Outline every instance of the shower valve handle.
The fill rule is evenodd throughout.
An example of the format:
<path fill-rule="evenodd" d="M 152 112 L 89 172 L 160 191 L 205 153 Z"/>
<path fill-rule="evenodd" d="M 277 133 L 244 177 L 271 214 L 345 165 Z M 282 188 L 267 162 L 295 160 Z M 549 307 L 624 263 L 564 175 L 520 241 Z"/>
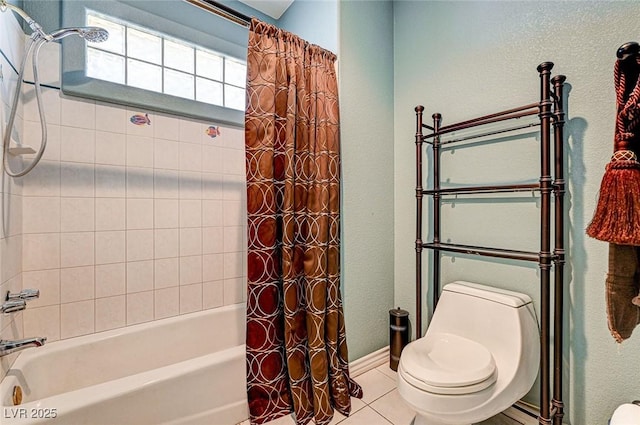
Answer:
<path fill-rule="evenodd" d="M 7 292 L 6 300 L 21 300 L 28 301 L 33 300 L 39 298 L 39 290 L 35 289 L 25 289 L 20 292 L 14 294 Z"/>
<path fill-rule="evenodd" d="M 13 300 L 8 300 L 3 303 L 0 307 L 0 312 L 5 313 L 3 314 L 13 313 L 24 310 L 26 307 L 26 301 L 19 299 L 11 299 Z"/>

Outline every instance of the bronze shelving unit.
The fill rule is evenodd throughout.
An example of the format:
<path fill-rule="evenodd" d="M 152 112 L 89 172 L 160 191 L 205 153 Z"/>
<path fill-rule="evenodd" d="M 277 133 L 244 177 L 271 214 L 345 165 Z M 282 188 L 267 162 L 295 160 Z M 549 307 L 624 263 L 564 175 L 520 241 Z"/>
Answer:
<path fill-rule="evenodd" d="M 438 113 L 432 114 L 433 126 L 423 124 L 424 106 L 416 106 L 416 215 L 416 338 L 422 337 L 422 258 L 423 248 L 433 250 L 433 308 L 437 305 L 440 292 L 440 252 L 448 252 L 499 258 L 517 261 L 537 262 L 540 270 L 540 388 L 540 408 L 538 419 L 540 424 L 561 425 L 563 416 L 562 385 L 563 310 L 565 249 L 564 244 L 564 201 L 565 185 L 564 174 L 563 129 L 564 125 L 563 88 L 566 77 L 562 75 L 551 77 L 552 62 L 544 62 L 537 67 L 540 80 L 540 101 L 526 105 L 441 127 L 442 116 Z M 540 220 L 540 251 L 534 252 L 447 243 L 441 242 L 441 205 L 443 196 L 494 193 L 513 193 L 524 192 L 539 192 L 541 213 Z M 540 126 L 540 177 L 538 183 L 441 188 L 440 179 L 440 154 L 442 145 L 465 141 L 475 138 L 485 138 L 536 126 Z M 530 124 L 521 124 L 443 141 L 440 136 L 454 132 L 536 115 L 539 120 Z M 432 216 L 433 238 L 430 242 L 422 242 L 423 216 L 423 198 L 426 194 L 433 198 Z M 424 190 L 423 185 L 423 143 L 430 144 L 432 151 L 432 189 Z M 553 374 L 551 370 L 550 336 L 551 328 L 551 316 L 553 316 Z M 551 271 L 552 265 L 554 270 L 554 298 L 551 306 Z M 554 239 L 553 251 L 551 247 L 551 221 L 553 215 Z M 553 378 L 553 398 L 551 398 L 551 378 Z M 551 196 L 555 197 L 552 213 Z M 422 134 L 426 128 L 428 134 Z"/>

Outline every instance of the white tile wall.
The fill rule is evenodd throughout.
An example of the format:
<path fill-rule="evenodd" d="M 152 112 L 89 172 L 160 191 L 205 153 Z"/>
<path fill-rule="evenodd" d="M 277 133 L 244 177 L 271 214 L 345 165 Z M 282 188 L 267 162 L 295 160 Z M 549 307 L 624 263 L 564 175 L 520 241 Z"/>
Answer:
<path fill-rule="evenodd" d="M 244 178 L 244 133 L 241 129 L 222 128 L 219 136 L 210 139 L 205 130 L 216 123 L 193 120 L 60 95 L 59 90 L 45 89 L 44 101 L 50 132 L 48 147 L 42 163 L 23 179 L 20 241 L 15 243 L 24 268 L 24 285 L 41 289 L 41 298 L 23 312 L 26 333 L 46 336 L 52 341 L 240 302 L 246 298 L 246 208 Z M 41 145 L 36 106 L 29 92 L 25 106 L 25 142 L 34 146 Z M 150 125 L 135 125 L 129 119 L 136 114 L 149 114 Z M 47 55 L 49 61 L 59 61 L 59 48 L 53 45 Z M 48 63 L 48 67 L 58 68 L 57 63 Z"/>
<path fill-rule="evenodd" d="M 124 295 L 114 296 L 115 297 L 97 298 L 95 301 L 95 332 L 126 326 L 126 311 L 125 309 L 126 303 Z"/>
<path fill-rule="evenodd" d="M 25 312 L 0 316 L 0 339 L 14 339 L 29 336 L 44 336 L 53 341 L 240 302 L 246 298 L 246 197 L 244 183 L 244 146 L 242 129 L 222 128 L 221 135 L 212 139 L 204 133 L 208 126 L 215 124 L 64 96 L 57 89 L 42 87 L 48 134 L 47 147 L 41 162 L 30 174 L 18 180 L 2 176 L 1 192 L 3 203 L 0 231 L 0 293 L 28 288 L 40 288 L 41 298 L 30 302 Z M 41 130 L 32 85 L 24 87 L 14 131 L 15 136 L 36 149 L 41 146 Z M 12 14 L 0 14 L 0 48 L 16 67 L 20 63 L 25 37 Z M 0 128 L 3 132 L 17 78 L 7 61 L 0 56 L 3 77 L 0 81 Z M 43 47 L 40 61 L 43 81 L 58 87 L 60 47 L 56 42 Z M 152 124 L 139 126 L 130 122 L 131 115 L 148 113 Z M 17 355 L 0 357 L 0 379 L 4 375 Z"/>
<path fill-rule="evenodd" d="M 95 270 L 95 291 L 96 299 L 126 294 L 126 267 L 125 263 L 117 263 L 113 264 L 96 265 Z"/>
<path fill-rule="evenodd" d="M 6 177 L 3 172 L 0 183 L 0 194 L 2 198 L 2 206 L 0 210 L 0 294 L 4 294 L 8 291 L 17 292 L 21 290 L 23 277 L 22 255 L 23 247 L 23 223 L 26 222 L 30 226 L 47 228 L 46 224 L 37 218 L 30 216 L 23 221 L 23 188 L 20 179 L 13 179 Z M 0 13 L 0 49 L 4 55 L 0 57 L 0 132 L 4 136 L 17 81 L 17 75 L 10 66 L 18 67 L 23 56 L 24 38 L 22 31 L 12 13 Z M 15 339 L 23 337 L 24 317 L 22 313 L 0 314 L 0 339 Z M 12 136 L 18 140 L 24 141 L 24 109 L 22 103 L 19 103 Z M 18 354 L 0 357 L 0 379 L 4 376 Z M 13 160 L 12 165 L 20 167 L 20 161 Z M 40 302 L 51 302 L 51 297 Z M 0 161 L 3 156 L 0 152 Z M 57 296 L 52 294 L 53 299 Z"/>

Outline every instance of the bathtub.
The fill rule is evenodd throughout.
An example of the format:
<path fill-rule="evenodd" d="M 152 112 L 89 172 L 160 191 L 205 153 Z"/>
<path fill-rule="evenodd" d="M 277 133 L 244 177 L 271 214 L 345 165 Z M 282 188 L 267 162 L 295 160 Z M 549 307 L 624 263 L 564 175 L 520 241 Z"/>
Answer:
<path fill-rule="evenodd" d="M 71 425 L 233 425 L 248 418 L 245 370 L 245 308 L 243 303 L 219 308 L 51 343 L 39 348 L 30 348 L 22 352 L 0 384 L 0 396 L 2 400 L 1 425 L 46 425 L 50 424 Z M 18 384 L 23 390 L 23 403 L 14 407 L 12 400 L 13 387 Z"/>

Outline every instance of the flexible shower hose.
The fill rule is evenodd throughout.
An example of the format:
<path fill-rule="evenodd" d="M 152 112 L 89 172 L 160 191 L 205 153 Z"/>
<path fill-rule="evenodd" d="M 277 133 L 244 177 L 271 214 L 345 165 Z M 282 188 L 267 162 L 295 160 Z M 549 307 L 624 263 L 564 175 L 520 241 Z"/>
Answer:
<path fill-rule="evenodd" d="M 10 115 L 5 132 L 3 142 L 3 167 L 5 172 L 12 177 L 22 177 L 31 171 L 38 163 L 41 159 L 46 147 L 47 141 L 47 131 L 46 120 L 42 103 L 42 97 L 38 71 L 38 57 L 40 48 L 48 41 L 37 33 L 34 32 L 30 38 L 23 57 L 21 64 L 11 109 Z M 32 60 L 34 83 L 36 99 L 41 127 L 41 146 L 31 163 L 21 171 L 17 172 L 12 171 L 9 165 L 9 150 L 10 142 L 22 86 L 25 67 L 28 57 L 32 52 Z"/>

